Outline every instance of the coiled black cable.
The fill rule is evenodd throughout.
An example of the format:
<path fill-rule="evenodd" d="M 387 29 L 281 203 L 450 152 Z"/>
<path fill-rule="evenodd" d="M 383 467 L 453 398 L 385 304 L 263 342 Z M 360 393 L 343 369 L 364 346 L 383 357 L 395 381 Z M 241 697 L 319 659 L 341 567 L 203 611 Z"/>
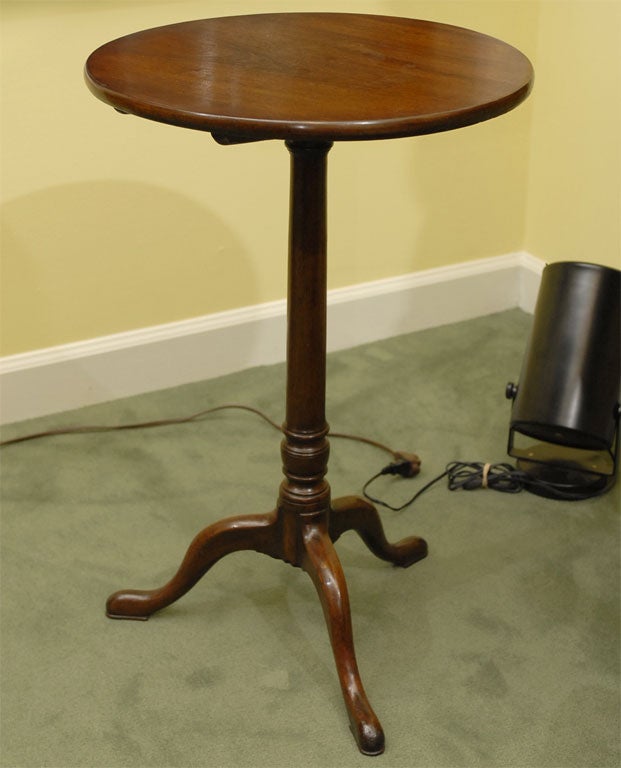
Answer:
<path fill-rule="evenodd" d="M 447 464 L 448 484 L 449 490 L 474 490 L 480 488 L 488 488 L 506 493 L 518 493 L 524 489 L 524 473 L 507 463 L 459 462 L 455 461 Z"/>

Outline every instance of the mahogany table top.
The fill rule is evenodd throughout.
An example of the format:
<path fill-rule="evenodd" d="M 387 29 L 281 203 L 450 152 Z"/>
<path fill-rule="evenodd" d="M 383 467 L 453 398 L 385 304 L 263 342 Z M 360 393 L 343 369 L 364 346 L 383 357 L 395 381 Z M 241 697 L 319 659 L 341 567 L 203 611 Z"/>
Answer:
<path fill-rule="evenodd" d="M 103 45 L 89 56 L 85 71 L 87 85 L 96 96 L 121 111 L 157 121 L 234 137 L 312 141 L 383 139 L 445 131 L 486 120 L 511 110 L 528 96 L 534 74 L 528 59 L 513 46 L 471 30 L 433 22 L 387 16 L 337 13 L 278 13 L 216 18 L 185 22 L 134 33 Z"/>

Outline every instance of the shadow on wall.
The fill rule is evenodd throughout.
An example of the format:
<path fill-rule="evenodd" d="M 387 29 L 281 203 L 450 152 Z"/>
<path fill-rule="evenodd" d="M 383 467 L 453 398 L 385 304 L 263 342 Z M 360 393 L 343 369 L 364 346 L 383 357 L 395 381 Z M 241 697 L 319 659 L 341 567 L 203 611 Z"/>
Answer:
<path fill-rule="evenodd" d="M 2 281 L 0 289 L 2 356 L 12 354 L 211 313 L 231 308 L 224 304 L 226 295 L 234 295 L 241 306 L 257 303 L 256 279 L 243 246 L 224 222 L 194 200 L 161 187 L 122 180 L 70 184 L 48 188 L 7 202 L 0 210 Z"/>

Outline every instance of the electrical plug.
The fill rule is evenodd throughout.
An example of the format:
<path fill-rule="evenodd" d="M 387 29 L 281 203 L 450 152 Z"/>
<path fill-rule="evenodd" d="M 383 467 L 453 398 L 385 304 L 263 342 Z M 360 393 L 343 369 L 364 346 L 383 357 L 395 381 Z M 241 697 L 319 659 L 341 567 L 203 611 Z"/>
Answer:
<path fill-rule="evenodd" d="M 388 474 L 399 475 L 405 478 L 410 478 L 419 474 L 421 465 L 421 460 L 416 454 L 398 451 L 394 454 L 396 461 L 386 466 L 381 472 L 381 474 Z"/>

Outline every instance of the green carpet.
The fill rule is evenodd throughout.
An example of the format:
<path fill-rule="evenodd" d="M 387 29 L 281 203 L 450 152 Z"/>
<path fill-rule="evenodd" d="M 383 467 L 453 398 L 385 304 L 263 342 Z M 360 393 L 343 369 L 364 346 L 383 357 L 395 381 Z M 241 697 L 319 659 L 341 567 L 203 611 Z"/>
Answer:
<path fill-rule="evenodd" d="M 619 491 L 583 502 L 557 502 L 524 493 L 511 496 L 492 491 L 450 492 L 442 481 L 405 511 L 381 513 L 389 540 L 417 533 L 428 540 L 430 556 L 404 571 L 375 558 L 352 532 L 336 544 L 349 585 L 357 656 L 365 688 L 386 732 L 386 754 L 371 759 L 358 753 L 348 727 L 320 605 L 310 579 L 301 571 L 251 551 L 224 558 L 189 594 L 147 622 L 115 622 L 104 617 L 106 595 L 122 587 L 151 588 L 168 580 L 197 531 L 223 516 L 272 510 L 281 478 L 278 433 L 252 414 L 227 410 L 190 425 L 140 431 L 49 438 L 2 449 L 2 767 L 7 768 L 134 768 L 343 767 L 598 767 L 619 765 L 620 676 L 619 671 Z M 504 384 L 518 378 L 531 318 L 517 310 L 367 345 L 329 356 L 327 416 L 334 431 L 356 432 L 420 454 L 424 469 L 418 479 L 383 478 L 372 489 L 396 504 L 405 500 L 451 460 L 505 461 L 509 413 Z M 228 401 L 253 405 L 283 420 L 284 367 L 277 365 L 7 427 L 3 438 L 52 426 L 120 422 L 184 415 Z M 374 447 L 332 439 L 329 476 L 334 497 L 359 492 L 364 481 L 387 462 Z"/>

